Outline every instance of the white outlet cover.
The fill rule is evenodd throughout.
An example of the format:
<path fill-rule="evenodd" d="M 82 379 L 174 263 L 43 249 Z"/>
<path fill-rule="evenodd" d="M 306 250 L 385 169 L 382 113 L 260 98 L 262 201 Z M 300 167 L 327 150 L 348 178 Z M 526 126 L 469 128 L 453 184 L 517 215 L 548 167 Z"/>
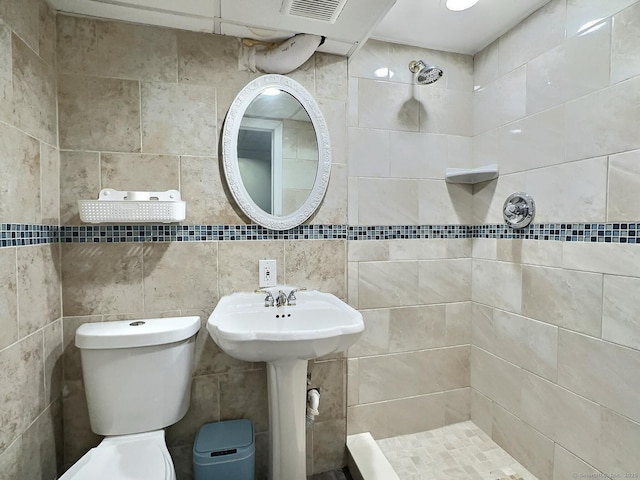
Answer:
<path fill-rule="evenodd" d="M 271 287 L 276 286 L 277 280 L 277 265 L 276 260 L 259 260 L 259 288 L 267 287 Z"/>

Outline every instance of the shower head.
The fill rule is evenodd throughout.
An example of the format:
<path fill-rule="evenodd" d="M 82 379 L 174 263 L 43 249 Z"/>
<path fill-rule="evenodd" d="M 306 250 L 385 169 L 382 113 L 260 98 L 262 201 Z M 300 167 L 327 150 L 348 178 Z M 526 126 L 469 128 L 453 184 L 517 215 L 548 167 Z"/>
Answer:
<path fill-rule="evenodd" d="M 414 75 L 414 81 L 418 84 L 422 85 L 431 84 L 440 79 L 443 75 L 443 70 L 437 66 L 426 64 L 421 60 L 412 60 L 409 64 L 409 69 Z"/>

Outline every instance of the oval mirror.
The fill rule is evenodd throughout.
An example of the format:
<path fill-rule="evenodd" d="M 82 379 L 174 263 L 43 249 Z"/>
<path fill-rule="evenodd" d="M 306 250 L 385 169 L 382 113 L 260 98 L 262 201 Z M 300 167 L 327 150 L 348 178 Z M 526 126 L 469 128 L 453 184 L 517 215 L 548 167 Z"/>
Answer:
<path fill-rule="evenodd" d="M 331 156 L 328 129 L 319 107 L 309 92 L 296 81 L 282 75 L 265 75 L 252 81 L 236 96 L 225 119 L 222 148 L 224 173 L 231 192 L 238 205 L 247 216 L 256 223 L 270 229 L 287 230 L 301 224 L 311 216 L 319 206 L 325 194 L 330 176 Z"/>

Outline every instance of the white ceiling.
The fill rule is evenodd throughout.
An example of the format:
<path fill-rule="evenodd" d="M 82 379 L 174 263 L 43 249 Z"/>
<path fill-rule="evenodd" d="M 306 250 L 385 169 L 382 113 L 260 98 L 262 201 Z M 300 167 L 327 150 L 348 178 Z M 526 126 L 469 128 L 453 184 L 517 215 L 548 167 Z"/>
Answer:
<path fill-rule="evenodd" d="M 475 54 L 538 9 L 551 0 L 481 0 L 473 7 L 465 11 L 457 12 L 449 11 L 445 5 L 445 0 L 398 0 L 373 31 L 372 38 L 438 50 L 469 54 Z"/>
<path fill-rule="evenodd" d="M 369 38 L 422 47 L 459 53 L 474 54 L 514 26 L 550 0 L 483 0 L 465 12 L 450 12 L 444 5 L 445 0 L 348 0 L 335 23 L 290 16 L 280 12 L 284 0 L 51 0 L 58 11 L 126 21 L 272 41 L 285 39 L 296 33 L 312 33 L 326 36 L 328 40 L 318 49 L 325 52 L 351 56 Z"/>

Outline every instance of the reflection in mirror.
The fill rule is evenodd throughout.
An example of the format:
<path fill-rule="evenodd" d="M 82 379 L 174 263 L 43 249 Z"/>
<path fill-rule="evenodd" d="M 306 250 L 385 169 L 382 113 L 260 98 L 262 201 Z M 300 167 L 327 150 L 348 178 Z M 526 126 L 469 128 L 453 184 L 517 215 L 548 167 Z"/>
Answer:
<path fill-rule="evenodd" d="M 277 216 L 286 216 L 298 210 L 308 198 L 314 185 L 318 167 L 318 144 L 311 119 L 300 102 L 288 93 L 276 88 L 269 88 L 255 98 L 248 107 L 241 121 L 237 143 L 238 164 L 242 181 L 249 195 L 259 208 L 268 213 Z"/>

